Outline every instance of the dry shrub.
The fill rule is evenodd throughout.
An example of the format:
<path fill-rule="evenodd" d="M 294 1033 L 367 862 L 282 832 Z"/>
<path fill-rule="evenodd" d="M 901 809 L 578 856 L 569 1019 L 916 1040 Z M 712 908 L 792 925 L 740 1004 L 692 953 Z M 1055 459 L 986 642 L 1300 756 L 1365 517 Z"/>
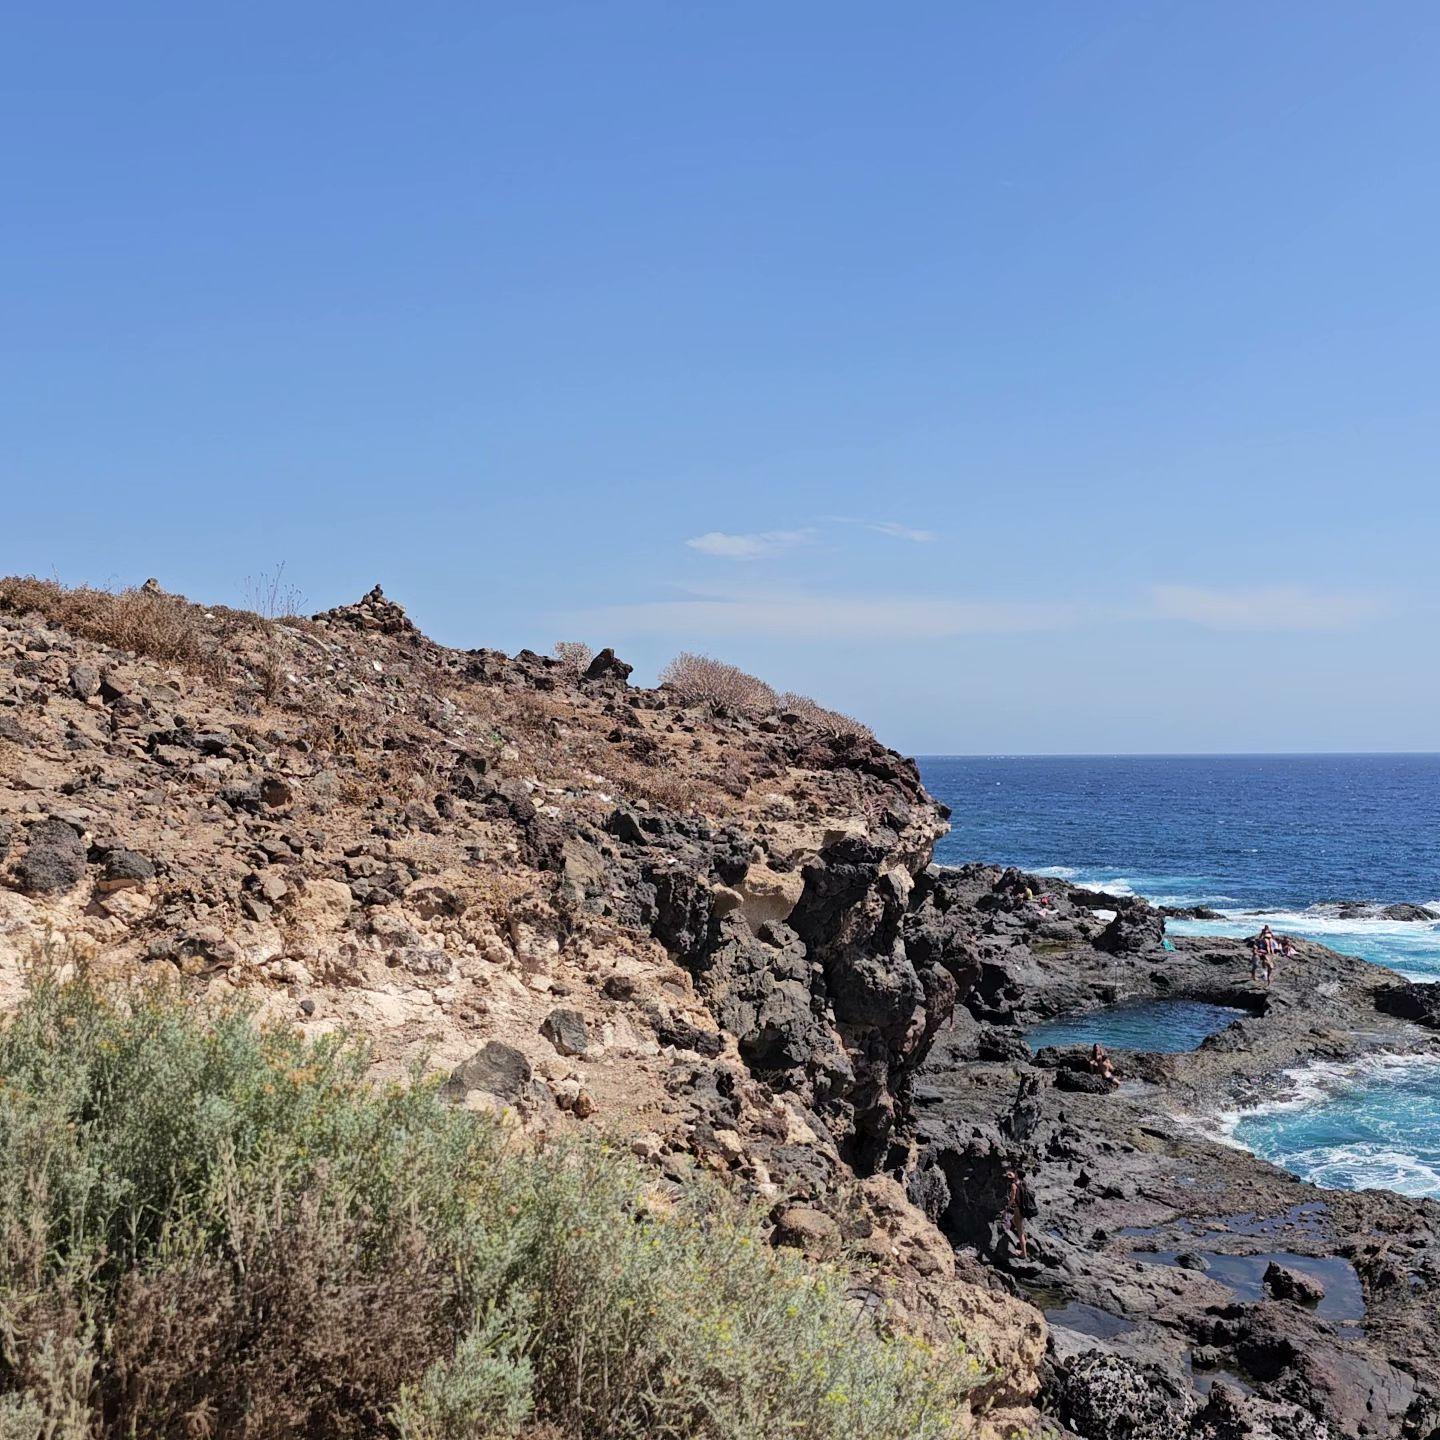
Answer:
<path fill-rule="evenodd" d="M 267 647 L 261 654 L 253 670 L 262 695 L 267 702 L 273 704 L 284 692 L 286 684 L 286 672 L 283 658 L 275 647 Z"/>
<path fill-rule="evenodd" d="M 778 707 L 781 711 L 797 714 L 810 723 L 835 734 L 852 735 L 873 739 L 873 731 L 862 722 L 850 716 L 823 706 L 809 697 L 792 692 L 785 692 L 778 697 Z"/>
<path fill-rule="evenodd" d="M 675 692 L 686 703 L 707 705 L 744 714 L 761 714 L 774 709 L 778 699 L 776 692 L 762 680 L 734 666 L 702 654 L 681 652 L 663 668 L 659 677 L 661 685 Z"/>
<path fill-rule="evenodd" d="M 553 654 L 566 670 L 576 675 L 584 675 L 594 657 L 594 652 L 591 646 L 581 641 L 562 641 L 557 642 L 553 648 Z"/>
<path fill-rule="evenodd" d="M 267 620 L 292 619 L 302 616 L 306 608 L 305 598 L 299 588 L 284 579 L 285 564 L 281 561 L 273 571 L 261 571 L 257 576 L 247 576 L 244 582 L 246 608 Z"/>
<path fill-rule="evenodd" d="M 119 1433 L 188 1439 L 199 1424 L 250 1437 L 338 1440 L 377 1433 L 399 1391 L 452 1352 L 458 1284 L 415 1228 L 380 1237 L 315 1192 L 300 1197 L 276 1229 L 266 1216 L 245 1216 L 234 1257 L 199 1256 L 125 1275 L 115 1301 L 105 1388 Z"/>
<path fill-rule="evenodd" d="M 228 664 L 219 644 L 222 627 L 207 620 L 203 609 L 157 589 L 131 588 L 115 592 L 84 587 L 66 588 L 58 583 L 31 576 L 0 578 L 0 610 L 21 614 L 38 611 L 49 623 L 106 646 L 215 677 L 224 673 Z"/>

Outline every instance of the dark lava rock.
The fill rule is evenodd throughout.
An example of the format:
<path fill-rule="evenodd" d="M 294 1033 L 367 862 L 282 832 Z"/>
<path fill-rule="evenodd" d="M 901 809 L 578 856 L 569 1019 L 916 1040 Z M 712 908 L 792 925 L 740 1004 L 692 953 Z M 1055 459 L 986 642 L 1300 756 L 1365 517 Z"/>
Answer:
<path fill-rule="evenodd" d="M 1207 1272 L 1212 1268 L 1208 1259 L 1203 1255 L 1196 1252 L 1185 1251 L 1178 1254 L 1175 1262 L 1178 1267 L 1201 1273 Z"/>
<path fill-rule="evenodd" d="M 155 877 L 155 868 L 150 860 L 136 851 L 118 847 L 107 850 L 104 856 L 104 867 L 98 889 L 108 892 L 128 888 L 140 888 Z"/>
<path fill-rule="evenodd" d="M 1375 991 L 1375 1006 L 1383 1013 L 1415 1022 L 1428 1027 L 1440 1029 L 1440 982 L 1422 983 L 1403 980 Z"/>
<path fill-rule="evenodd" d="M 462 1100 L 469 1091 L 480 1090 L 506 1100 L 518 1100 L 530 1092 L 534 1083 L 533 1069 L 527 1057 L 515 1047 L 492 1040 L 454 1070 L 442 1089 L 442 1094 L 453 1100 Z"/>
<path fill-rule="evenodd" d="M 705 1030 L 681 1018 L 664 1016 L 657 1008 L 649 1014 L 657 1039 L 661 1045 L 672 1045 L 677 1049 L 696 1053 L 709 1058 L 719 1057 L 724 1047 L 724 1036 L 718 1031 Z"/>
<path fill-rule="evenodd" d="M 1057 1366 L 1051 1390 L 1059 1419 L 1086 1440 L 1185 1440 L 1192 1401 L 1180 1393 L 1163 1370 L 1099 1351 L 1090 1351 L 1071 1357 Z"/>
<path fill-rule="evenodd" d="M 1163 914 L 1148 907 L 1134 906 L 1118 911 L 1095 942 L 1096 948 L 1110 953 L 1129 954 L 1162 947 L 1165 924 Z"/>
<path fill-rule="evenodd" d="M 1060 1069 L 1055 1072 L 1055 1085 L 1057 1089 L 1074 1093 L 1099 1094 L 1107 1094 L 1115 1087 L 1101 1075 L 1086 1071 L 1067 1069 Z"/>
<path fill-rule="evenodd" d="M 73 827 L 59 819 L 47 818 L 32 825 L 28 833 L 28 850 L 15 869 L 22 889 L 35 894 L 52 894 L 67 891 L 79 883 L 85 873 L 85 851 L 80 836 Z"/>
<path fill-rule="evenodd" d="M 590 663 L 583 678 L 590 681 L 604 681 L 623 686 L 627 683 L 633 667 L 627 663 L 619 660 L 612 648 L 606 647 L 599 652 Z"/>
<path fill-rule="evenodd" d="M 550 1013 L 540 1027 L 541 1033 L 562 1056 L 576 1056 L 584 1054 L 590 1047 L 590 1037 L 584 1017 L 580 1012 L 571 1009 L 557 1008 Z"/>
<path fill-rule="evenodd" d="M 1401 903 L 1386 906 L 1379 912 L 1382 917 L 1389 920 L 1407 922 L 1418 922 L 1440 920 L 1440 913 L 1418 905 Z"/>
<path fill-rule="evenodd" d="M 1325 1423 L 1297 1405 L 1278 1404 L 1252 1398 L 1218 1380 L 1211 1386 L 1206 1405 L 1193 1419 L 1190 1433 L 1194 1440 L 1329 1440 L 1333 1433 Z"/>
<path fill-rule="evenodd" d="M 100 675 L 98 669 L 91 664 L 80 662 L 71 667 L 69 674 L 69 682 L 72 693 L 79 699 L 86 700 L 97 694 L 100 688 Z"/>
<path fill-rule="evenodd" d="M 1317 1305 L 1324 1298 L 1325 1292 L 1323 1285 L 1311 1277 L 1272 1261 L 1265 1270 L 1262 1283 L 1267 1292 L 1274 1298 L 1309 1306 Z"/>

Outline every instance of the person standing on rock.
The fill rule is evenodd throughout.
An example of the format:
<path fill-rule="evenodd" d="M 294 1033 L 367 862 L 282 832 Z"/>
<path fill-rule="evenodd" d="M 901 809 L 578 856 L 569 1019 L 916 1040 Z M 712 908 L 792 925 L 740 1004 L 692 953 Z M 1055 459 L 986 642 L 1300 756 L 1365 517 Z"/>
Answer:
<path fill-rule="evenodd" d="M 1267 924 L 1251 942 L 1251 981 L 1258 981 L 1263 978 L 1263 982 L 1268 988 L 1274 974 L 1276 944 L 1273 934 Z"/>
<path fill-rule="evenodd" d="M 1018 1170 L 1012 1166 L 1004 1172 L 1008 1187 L 1006 1203 L 1010 1227 L 1018 1243 L 1021 1260 L 1028 1260 L 1028 1242 L 1025 1225 L 1026 1216 L 1034 1214 L 1037 1208 L 1028 1185 Z"/>

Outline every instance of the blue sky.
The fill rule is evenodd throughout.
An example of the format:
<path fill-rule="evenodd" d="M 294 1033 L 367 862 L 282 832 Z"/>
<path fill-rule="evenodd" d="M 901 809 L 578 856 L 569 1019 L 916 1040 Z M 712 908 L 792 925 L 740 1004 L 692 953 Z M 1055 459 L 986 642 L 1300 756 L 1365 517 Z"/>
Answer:
<path fill-rule="evenodd" d="M 11 6 L 0 51 L 0 568 L 117 585 L 146 578 L 213 602 L 243 599 L 245 577 L 282 563 L 314 608 L 350 600 L 379 579 L 431 635 L 453 644 L 545 648 L 561 636 L 615 644 L 645 678 L 679 648 L 704 649 L 870 720 L 889 742 L 919 752 L 1440 749 L 1439 417 L 1440 9 L 1421 3 L 917 3 L 344 3 Z"/>

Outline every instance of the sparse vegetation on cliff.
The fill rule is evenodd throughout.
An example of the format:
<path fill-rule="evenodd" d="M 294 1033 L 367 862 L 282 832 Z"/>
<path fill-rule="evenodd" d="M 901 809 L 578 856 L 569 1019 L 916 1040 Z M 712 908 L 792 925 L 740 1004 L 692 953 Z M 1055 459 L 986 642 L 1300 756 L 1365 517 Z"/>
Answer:
<path fill-rule="evenodd" d="M 810 697 L 792 692 L 778 693 L 766 682 L 733 665 L 702 654 L 682 651 L 660 671 L 659 682 L 689 704 L 702 704 L 752 716 L 777 711 L 792 713 L 822 729 L 838 734 L 851 734 L 873 739 L 870 728 L 852 717 L 824 707 Z"/>
<path fill-rule="evenodd" d="M 708 1186 L 673 1204 L 656 1200 L 639 1168 L 596 1142 L 522 1146 L 498 1124 L 447 1104 L 425 1083 L 371 1087 L 362 1052 L 331 1037 L 309 1042 L 286 1028 L 258 1030 L 237 1010 L 202 1017 L 173 994 L 149 988 L 115 999 L 83 980 L 40 983 L 0 1035 L 0 1425 L 6 1440 L 111 1436 L 400 1437 L 406 1440 L 479 1440 L 483 1437 L 724 1437 L 728 1440 L 918 1440 L 960 1434 L 965 1390 L 979 1378 L 966 1358 L 881 1335 L 846 1302 L 842 1277 L 767 1249 L 748 1215 Z"/>
<path fill-rule="evenodd" d="M 218 642 L 223 628 L 215 623 L 207 626 L 202 608 L 150 585 L 111 591 L 81 586 L 72 588 L 32 576 L 0 578 L 0 610 L 20 616 L 35 611 L 47 621 L 100 644 L 215 677 L 226 667 Z M 246 612 L 224 612 L 237 617 Z"/>

